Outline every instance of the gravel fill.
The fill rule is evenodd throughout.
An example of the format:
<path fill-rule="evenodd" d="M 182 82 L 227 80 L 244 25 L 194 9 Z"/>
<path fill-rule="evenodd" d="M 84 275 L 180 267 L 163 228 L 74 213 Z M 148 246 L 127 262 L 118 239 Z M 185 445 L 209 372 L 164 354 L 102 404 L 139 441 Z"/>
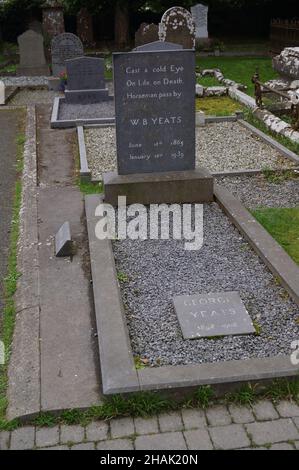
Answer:
<path fill-rule="evenodd" d="M 247 207 L 251 209 L 259 207 L 299 207 L 299 176 L 296 172 L 294 176 L 277 183 L 269 182 L 264 175 L 229 177 L 217 177 L 216 182 L 225 187 L 233 194 Z"/>
<path fill-rule="evenodd" d="M 41 76 L 30 77 L 26 76 L 12 76 L 8 77 L 4 76 L 5 77 L 0 77 L 0 80 L 3 81 L 6 86 L 24 86 L 22 87 L 31 86 L 48 85 L 48 81 L 49 77 Z"/>
<path fill-rule="evenodd" d="M 63 96 L 63 94 L 54 91 L 46 90 L 37 90 L 23 89 L 16 94 L 9 102 L 8 105 L 14 105 L 16 106 L 42 104 L 53 104 L 53 101 L 56 96 Z"/>
<path fill-rule="evenodd" d="M 203 128 L 196 128 L 196 158 L 197 166 L 203 166 L 213 172 L 217 172 L 233 170 L 270 168 L 274 169 L 291 168 L 295 166 L 293 162 L 281 156 L 278 152 L 255 136 L 248 130 L 235 122 L 227 122 L 223 123 L 212 123 Z M 101 179 L 101 175 L 103 171 L 113 171 L 116 167 L 116 149 L 115 128 L 104 128 L 86 129 L 85 132 L 88 162 L 91 170 L 93 179 Z"/>
<path fill-rule="evenodd" d="M 66 120 L 87 119 L 106 118 L 110 118 L 115 116 L 114 100 L 104 101 L 100 103 L 83 105 L 73 104 L 66 104 L 65 102 L 61 103 L 59 110 L 59 120 Z"/>
<path fill-rule="evenodd" d="M 291 352 L 290 343 L 299 336 L 299 327 L 295 322 L 299 315 L 298 308 L 289 298 L 283 288 L 278 285 L 269 271 L 221 210 L 216 203 L 204 204 L 204 246 L 198 251 L 185 251 L 183 241 L 172 240 L 166 241 L 158 241 L 150 240 L 142 241 L 122 240 L 113 242 L 117 271 L 125 273 L 129 280 L 120 283 L 133 352 L 137 356 L 148 359 L 150 366 L 206 363 L 283 355 Z M 172 304 L 173 297 L 178 295 L 215 292 L 238 291 L 252 319 L 256 321 L 262 330 L 260 335 L 227 336 L 220 339 L 208 339 L 184 340 Z"/>

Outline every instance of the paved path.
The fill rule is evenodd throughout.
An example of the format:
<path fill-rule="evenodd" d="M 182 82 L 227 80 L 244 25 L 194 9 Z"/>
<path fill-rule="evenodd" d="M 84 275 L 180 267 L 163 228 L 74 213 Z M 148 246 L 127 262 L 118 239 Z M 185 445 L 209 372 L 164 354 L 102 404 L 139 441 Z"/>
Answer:
<path fill-rule="evenodd" d="M 16 165 L 16 140 L 18 121 L 18 112 L 10 110 L 0 110 L 0 167 L 0 320 L 2 314 L 3 304 L 3 300 L 1 297 L 2 287 L 2 281 L 6 274 L 8 252 L 9 248 L 10 234 L 10 230 L 12 215 L 12 208 L 14 195 L 16 176 L 15 163 Z"/>
<path fill-rule="evenodd" d="M 258 448 L 276 450 L 299 450 L 299 406 L 285 400 L 275 406 L 269 401 L 260 401 L 251 408 L 245 407 L 217 405 L 206 410 L 184 410 L 147 419 L 137 418 L 126 418 L 114 419 L 109 422 L 101 421 L 94 422 L 85 427 L 75 425 L 71 426 L 57 426 L 50 428 L 37 428 L 29 426 L 18 429 L 10 433 L 6 432 L 0 433 L 0 449 L 21 450 L 29 449 L 74 450 L 205 450 L 219 449 L 221 450 Z"/>

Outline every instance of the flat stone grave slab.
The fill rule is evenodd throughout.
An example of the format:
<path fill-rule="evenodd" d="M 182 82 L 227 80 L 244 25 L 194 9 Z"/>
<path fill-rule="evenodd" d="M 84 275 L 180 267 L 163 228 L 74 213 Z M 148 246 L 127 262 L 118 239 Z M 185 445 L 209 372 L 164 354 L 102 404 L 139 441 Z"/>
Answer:
<path fill-rule="evenodd" d="M 206 295 L 188 295 L 178 296 L 173 299 L 174 306 L 182 331 L 184 339 L 194 339 L 206 337 L 247 334 L 254 333 L 255 329 L 253 325 L 250 317 L 238 293 L 239 292 L 224 292 L 220 293 L 210 293 Z"/>
<path fill-rule="evenodd" d="M 136 51 L 128 53 L 117 53 L 113 55 L 114 69 L 117 153 L 118 159 L 118 171 L 120 175 L 157 172 L 193 170 L 195 166 L 195 102 L 194 98 L 195 82 L 195 53 L 191 50 L 183 50 L 180 45 L 176 46 L 155 42 L 141 47 Z"/>

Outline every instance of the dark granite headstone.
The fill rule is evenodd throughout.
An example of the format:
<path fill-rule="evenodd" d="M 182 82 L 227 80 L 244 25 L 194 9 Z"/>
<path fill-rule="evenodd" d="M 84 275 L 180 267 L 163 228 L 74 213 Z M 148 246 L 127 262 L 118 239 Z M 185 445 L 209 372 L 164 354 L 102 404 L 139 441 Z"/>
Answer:
<path fill-rule="evenodd" d="M 159 29 L 158 25 L 154 24 L 152 24 L 142 23 L 137 31 L 136 30 L 135 37 L 135 47 L 141 46 L 145 44 L 151 43 L 157 41 L 159 38 Z"/>
<path fill-rule="evenodd" d="M 65 91 L 66 101 L 70 103 L 86 104 L 99 102 L 108 99 L 108 89 L 105 88 L 104 71 L 104 59 L 89 57 L 82 57 L 78 58 L 72 59 L 66 61 L 67 79 L 67 90 Z"/>
<path fill-rule="evenodd" d="M 191 49 L 195 48 L 195 23 L 191 13 L 187 10 L 181 7 L 173 7 L 166 11 L 163 15 L 161 21 L 159 25 L 159 39 L 163 41 L 170 42 L 182 45 L 184 49 Z"/>
<path fill-rule="evenodd" d="M 28 30 L 18 37 L 18 41 L 20 57 L 20 63 L 17 69 L 17 74 L 20 76 L 38 76 L 49 75 L 49 69 L 46 63 L 45 55 L 44 50 L 44 43 L 42 35 L 32 30 Z"/>
<path fill-rule="evenodd" d="M 255 329 L 251 319 L 238 293 L 236 292 L 225 292 L 205 295 L 194 295 L 190 296 L 186 295 L 175 297 L 173 300 L 174 306 L 182 331 L 184 339 L 197 339 L 205 337 L 209 337 L 231 335 L 237 335 L 254 333 Z"/>
<path fill-rule="evenodd" d="M 195 166 L 195 54 L 192 50 L 187 51 L 179 48 L 173 49 L 173 43 L 166 51 L 160 48 L 167 48 L 167 44 L 162 46 L 158 43 L 153 43 L 130 53 L 120 53 L 114 54 L 114 73 L 115 95 L 117 149 L 118 171 L 120 175 L 139 173 L 193 170 Z"/>
<path fill-rule="evenodd" d="M 63 33 L 53 38 L 51 45 L 52 61 L 52 72 L 54 76 L 58 76 L 58 75 L 66 70 L 66 60 L 76 58 L 84 55 L 83 45 L 80 39 L 75 35 L 71 33 Z"/>

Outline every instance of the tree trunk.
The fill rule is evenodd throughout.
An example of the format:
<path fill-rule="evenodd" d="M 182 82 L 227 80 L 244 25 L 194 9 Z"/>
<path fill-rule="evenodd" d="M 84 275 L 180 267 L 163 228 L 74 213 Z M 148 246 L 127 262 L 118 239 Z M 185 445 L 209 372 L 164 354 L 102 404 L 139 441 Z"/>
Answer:
<path fill-rule="evenodd" d="M 129 42 L 129 13 L 128 2 L 120 0 L 116 3 L 115 12 L 115 42 L 116 46 L 122 48 L 128 46 Z"/>

